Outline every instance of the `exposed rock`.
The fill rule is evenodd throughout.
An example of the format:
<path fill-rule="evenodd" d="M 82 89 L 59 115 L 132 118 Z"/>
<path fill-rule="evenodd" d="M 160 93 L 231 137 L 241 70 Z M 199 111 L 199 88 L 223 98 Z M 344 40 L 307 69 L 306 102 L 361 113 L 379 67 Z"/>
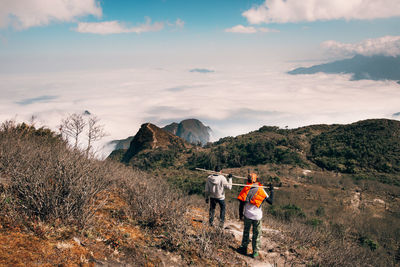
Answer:
<path fill-rule="evenodd" d="M 210 133 L 212 132 L 211 128 L 206 126 L 200 121 L 196 119 L 188 119 L 182 121 L 179 123 L 174 122 L 162 128 L 162 130 L 166 131 L 172 134 L 182 138 L 188 142 L 194 144 L 200 143 L 204 145 L 210 141 Z M 109 145 L 114 145 L 114 151 L 119 150 L 126 150 L 130 148 L 131 143 L 135 136 L 130 136 L 124 139 L 110 141 Z"/>
<path fill-rule="evenodd" d="M 171 149 L 183 149 L 190 146 L 189 144 L 186 144 L 184 140 L 168 132 L 161 129 L 153 124 L 149 123 L 144 123 L 141 127 L 138 132 L 134 137 L 131 142 L 129 148 L 123 157 L 123 162 L 129 162 L 131 158 L 140 152 L 147 149 L 154 149 L 158 148 Z"/>
<path fill-rule="evenodd" d="M 195 144 L 200 143 L 204 145 L 210 141 L 210 136 L 211 128 L 206 126 L 200 121 L 196 119 L 189 119 L 181 121 L 180 123 L 174 122 L 162 128 L 165 130 L 186 140 L 187 142 Z"/>

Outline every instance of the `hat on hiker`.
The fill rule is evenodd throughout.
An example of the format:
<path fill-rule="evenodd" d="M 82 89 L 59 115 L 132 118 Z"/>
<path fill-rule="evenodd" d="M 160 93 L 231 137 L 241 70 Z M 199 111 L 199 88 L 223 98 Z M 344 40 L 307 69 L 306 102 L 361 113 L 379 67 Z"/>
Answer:
<path fill-rule="evenodd" d="M 248 179 L 249 182 L 255 183 L 257 180 L 257 174 L 255 173 L 250 173 Z"/>

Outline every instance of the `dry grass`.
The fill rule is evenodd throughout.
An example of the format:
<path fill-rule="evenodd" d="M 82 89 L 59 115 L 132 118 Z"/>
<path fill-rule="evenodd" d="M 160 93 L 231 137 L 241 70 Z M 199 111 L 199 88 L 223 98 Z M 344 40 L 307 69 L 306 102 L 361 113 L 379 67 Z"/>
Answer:
<path fill-rule="evenodd" d="M 299 222 L 284 222 L 271 218 L 267 218 L 265 223 L 274 229 L 280 229 L 284 235 L 277 235 L 273 233 L 266 233 L 267 236 L 288 250 L 297 254 L 297 259 L 303 259 L 309 266 L 395 266 L 395 262 L 386 256 L 383 251 L 376 251 L 372 252 L 369 248 L 361 246 L 352 239 L 350 229 L 337 225 L 332 227 L 316 228 L 305 225 Z"/>
<path fill-rule="evenodd" d="M 30 128 L 23 128 L 10 124 L 3 124 L 0 130 L 0 173 L 8 178 L 8 183 L 3 189 L 3 207 L 8 210 L 7 214 L 15 219 L 23 219 L 28 216 L 31 220 L 50 221 L 59 221 L 66 224 L 73 223 L 83 228 L 88 224 L 96 209 L 100 207 L 97 196 L 101 192 L 105 190 L 110 183 L 110 166 L 106 163 L 88 159 L 83 153 L 77 150 L 72 150 L 60 139 L 50 132 L 42 136 L 38 134 L 37 130 Z"/>
<path fill-rule="evenodd" d="M 175 189 L 171 189 L 165 181 L 155 178 L 144 173 L 127 170 L 122 179 L 118 181 L 118 188 L 122 188 L 122 197 L 128 204 L 127 214 L 138 223 L 148 232 L 155 232 L 160 239 L 156 246 L 169 251 L 179 252 L 185 258 L 187 262 L 196 262 L 201 265 L 208 265 L 214 262 L 221 264 L 226 263 L 235 258 L 234 256 L 227 260 L 221 251 L 226 253 L 235 254 L 230 250 L 229 246 L 233 241 L 233 237 L 220 229 L 208 226 L 208 220 L 194 221 L 192 214 L 198 212 L 201 200 L 196 196 L 187 197 Z"/>
<path fill-rule="evenodd" d="M 285 234 L 282 236 L 271 236 L 279 243 L 284 244 L 289 249 L 296 251 L 298 257 L 302 258 L 312 266 L 395 266 L 394 254 L 396 250 L 396 232 L 398 219 L 394 218 L 387 214 L 383 213 L 382 217 L 375 217 L 376 211 L 361 201 L 360 209 L 349 208 L 351 195 L 340 189 L 333 189 L 330 192 L 318 185 L 305 185 L 295 188 L 291 187 L 281 189 L 276 192 L 277 201 L 275 205 L 281 207 L 285 205 L 294 203 L 305 211 L 307 218 L 292 216 L 290 220 L 283 216 L 274 217 L 270 214 L 264 216 L 266 224 L 275 229 L 279 229 Z M 317 207 L 323 207 L 324 213 L 317 213 Z M 312 225 L 313 220 L 320 223 Z M 334 190 L 338 190 L 338 194 L 333 194 Z"/>
<path fill-rule="evenodd" d="M 75 225 L 58 225 L 54 222 L 50 224 L 34 221 L 13 228 L 5 227 L 0 227 L 0 266 L 24 266 L 29 265 L 54 266 L 62 264 L 68 266 L 75 266 L 79 265 L 92 266 L 96 263 L 116 264 L 119 262 L 134 261 L 143 266 L 153 266 L 157 262 L 157 258 L 147 259 L 143 253 L 143 248 L 147 246 L 151 239 L 143 234 L 140 227 L 130 223 L 127 219 L 122 216 L 116 216 L 116 211 L 122 210 L 126 205 L 118 196 L 115 192 L 103 192 L 99 198 L 105 201 L 105 205 L 94 213 L 91 227 L 80 232 Z"/>

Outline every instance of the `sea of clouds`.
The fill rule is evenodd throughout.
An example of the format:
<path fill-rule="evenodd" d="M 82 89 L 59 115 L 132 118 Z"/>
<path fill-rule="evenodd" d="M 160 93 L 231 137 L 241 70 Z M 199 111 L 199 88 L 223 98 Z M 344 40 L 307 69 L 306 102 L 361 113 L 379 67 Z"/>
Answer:
<path fill-rule="evenodd" d="M 134 68 L 65 72 L 55 72 L 28 74 L 0 74 L 0 121 L 11 119 L 26 121 L 35 116 L 37 126 L 45 126 L 57 130 L 61 119 L 72 113 L 82 113 L 86 110 L 99 117 L 109 135 L 98 144 L 100 148 L 110 140 L 121 139 L 134 135 L 142 123 L 151 122 L 159 126 L 189 118 L 196 118 L 212 128 L 216 139 L 226 136 L 234 136 L 255 130 L 264 125 L 293 128 L 313 124 L 349 123 L 368 118 L 393 118 L 393 114 L 400 111 L 400 85 L 391 81 L 350 81 L 348 75 L 332 75 L 324 74 L 291 76 L 285 72 L 295 66 L 289 65 L 276 67 L 244 66 L 237 67 L 213 66 L 209 72 L 197 72 L 188 67 L 160 68 Z M 113 148 L 107 147 L 102 153 L 107 154 Z"/>

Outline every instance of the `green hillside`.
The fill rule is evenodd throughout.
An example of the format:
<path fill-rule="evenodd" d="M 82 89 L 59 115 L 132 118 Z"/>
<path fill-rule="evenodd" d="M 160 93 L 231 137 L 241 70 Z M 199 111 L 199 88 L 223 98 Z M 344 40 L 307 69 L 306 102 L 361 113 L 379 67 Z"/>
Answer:
<path fill-rule="evenodd" d="M 400 180 L 398 176 L 400 169 L 400 122 L 395 120 L 377 119 L 361 121 L 347 125 L 314 125 L 293 129 L 281 129 L 271 126 L 264 126 L 253 132 L 235 137 L 226 137 L 204 147 L 189 146 L 167 134 L 160 128 L 153 126 L 153 132 L 142 127 L 133 140 L 129 150 L 120 150 L 113 152 L 110 158 L 116 159 L 142 169 L 166 168 L 170 167 L 185 166 L 190 169 L 197 167 L 212 169 L 217 165 L 227 168 L 237 168 L 269 164 L 284 164 L 296 167 L 309 168 L 319 168 L 340 173 L 352 174 L 355 179 L 362 179 L 377 180 L 384 183 L 400 185 Z M 154 143 L 154 132 L 158 142 Z"/>
<path fill-rule="evenodd" d="M 359 174 L 373 174 L 382 173 L 385 178 L 381 182 L 400 184 L 399 178 L 390 178 L 390 174 L 397 175 L 400 171 L 400 122 L 392 120 L 385 120 L 367 120 L 358 122 L 348 125 L 341 125 L 314 137 L 311 141 L 311 149 L 308 158 L 320 167 L 325 169 L 344 173 Z"/>
<path fill-rule="evenodd" d="M 235 137 L 229 137 L 223 138 L 212 144 L 202 151 L 196 152 L 188 159 L 189 166 L 193 167 L 198 166 L 211 168 L 217 164 L 226 168 L 231 168 L 270 163 L 285 164 L 289 164 L 301 166 L 306 166 L 307 163 L 299 150 L 300 145 L 295 143 L 293 138 L 288 136 L 289 130 L 281 130 L 276 127 L 269 127 L 265 126 L 256 131 Z"/>

